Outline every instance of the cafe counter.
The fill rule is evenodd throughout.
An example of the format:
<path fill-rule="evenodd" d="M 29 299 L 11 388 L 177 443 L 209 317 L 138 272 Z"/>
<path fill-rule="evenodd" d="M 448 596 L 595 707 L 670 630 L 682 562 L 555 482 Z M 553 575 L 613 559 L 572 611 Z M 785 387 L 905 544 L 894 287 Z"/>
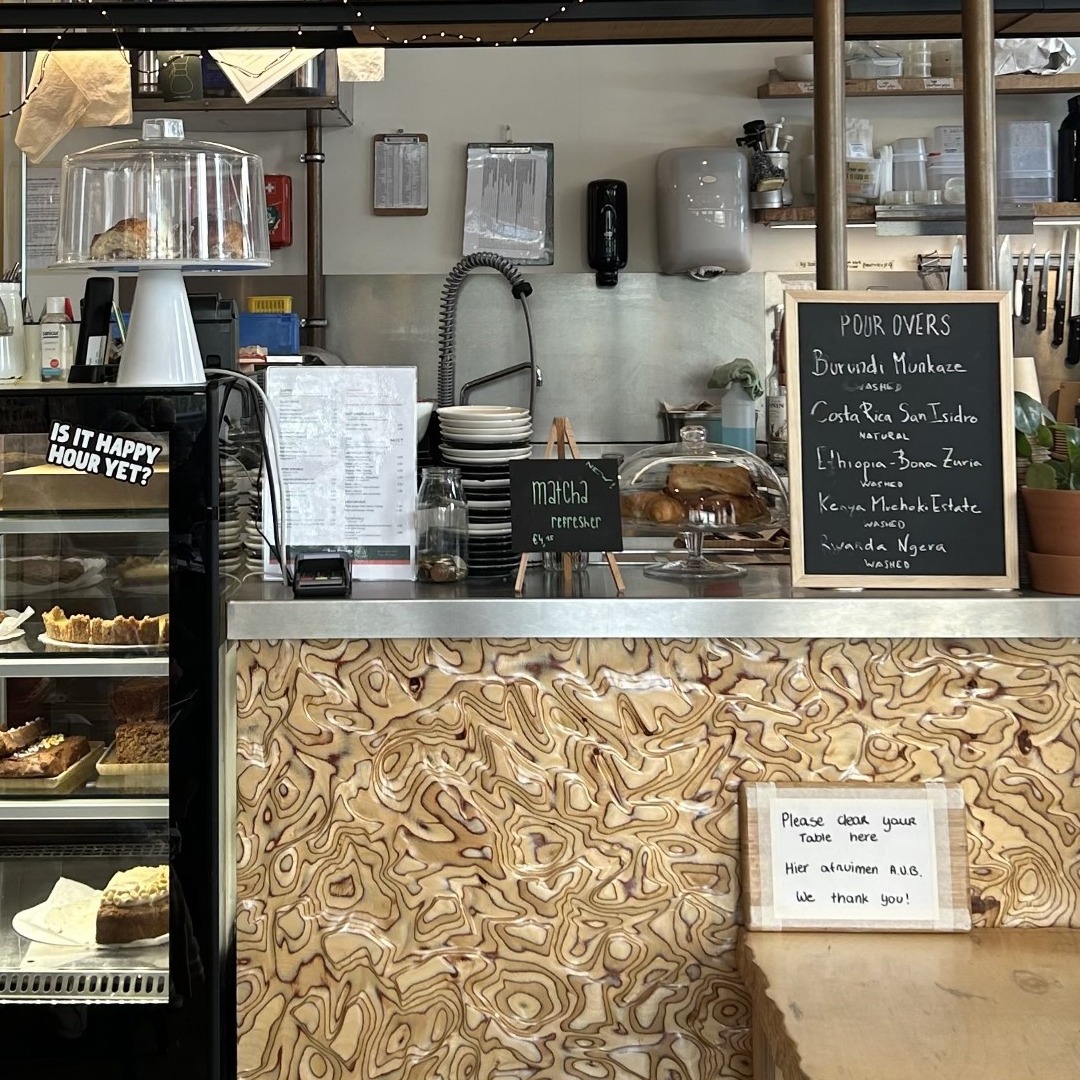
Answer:
<path fill-rule="evenodd" d="M 951 781 L 961 785 L 967 802 L 971 909 L 976 927 L 1080 927 L 1080 601 L 1019 593 L 797 592 L 782 567 L 757 567 L 740 581 L 678 584 L 650 580 L 627 562 L 625 595 L 617 597 L 605 566 L 594 566 L 566 586 L 561 576 L 530 572 L 521 598 L 507 585 L 357 584 L 352 600 L 294 600 L 282 586 L 248 582 L 229 601 L 230 666 L 236 665 L 239 1077 L 446 1077 L 741 1078 L 751 1074 L 749 996 L 736 957 L 739 887 L 737 788 L 744 780 Z"/>

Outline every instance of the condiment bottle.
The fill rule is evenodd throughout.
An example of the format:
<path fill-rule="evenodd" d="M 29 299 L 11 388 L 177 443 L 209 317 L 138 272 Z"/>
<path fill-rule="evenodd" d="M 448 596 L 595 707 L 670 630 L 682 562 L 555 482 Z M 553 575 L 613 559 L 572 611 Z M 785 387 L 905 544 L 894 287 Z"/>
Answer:
<path fill-rule="evenodd" d="M 1080 96 L 1076 96 L 1068 100 L 1068 112 L 1059 129 L 1058 140 L 1057 172 L 1058 202 L 1073 202 L 1080 201 Z"/>
<path fill-rule="evenodd" d="M 61 381 L 66 379 L 73 360 L 74 344 L 72 330 L 73 324 L 66 311 L 67 301 L 66 297 L 47 297 L 46 310 L 41 320 L 40 328 L 41 346 L 41 376 L 43 381 Z"/>
<path fill-rule="evenodd" d="M 467 578 L 468 512 L 459 468 L 431 467 L 423 469 L 417 500 L 417 580 L 438 583 L 458 582 Z"/>

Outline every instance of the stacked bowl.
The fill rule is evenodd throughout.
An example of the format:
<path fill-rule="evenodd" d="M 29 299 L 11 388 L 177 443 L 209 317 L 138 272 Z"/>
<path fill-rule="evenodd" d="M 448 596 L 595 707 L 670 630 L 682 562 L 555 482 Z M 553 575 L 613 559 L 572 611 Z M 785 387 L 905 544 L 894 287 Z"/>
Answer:
<path fill-rule="evenodd" d="M 532 422 L 529 410 L 517 407 L 476 405 L 438 408 L 441 438 L 440 452 L 444 465 L 460 469 L 468 508 L 468 564 L 470 577 L 507 577 L 515 572 L 519 559 L 511 545 L 509 461 L 531 457 Z"/>

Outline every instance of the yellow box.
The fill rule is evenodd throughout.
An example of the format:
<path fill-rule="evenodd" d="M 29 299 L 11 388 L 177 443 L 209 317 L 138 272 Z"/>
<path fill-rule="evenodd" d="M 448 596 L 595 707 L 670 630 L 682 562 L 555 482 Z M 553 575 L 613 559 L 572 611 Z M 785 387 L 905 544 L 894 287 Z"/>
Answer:
<path fill-rule="evenodd" d="M 284 295 L 275 296 L 254 296 L 246 298 L 246 309 L 248 313 L 261 314 L 291 314 L 293 301 L 292 296 Z"/>

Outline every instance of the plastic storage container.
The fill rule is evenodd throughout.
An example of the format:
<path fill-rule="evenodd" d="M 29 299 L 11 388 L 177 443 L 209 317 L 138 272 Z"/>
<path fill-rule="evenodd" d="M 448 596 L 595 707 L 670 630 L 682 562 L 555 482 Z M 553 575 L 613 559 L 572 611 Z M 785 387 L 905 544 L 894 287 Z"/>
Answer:
<path fill-rule="evenodd" d="M 745 153 L 737 148 L 693 147 L 668 150 L 660 155 L 657 162 L 658 241 L 661 271 L 666 274 L 688 273 L 696 277 L 713 277 L 726 273 L 743 273 L 750 269 L 749 161 Z"/>
<path fill-rule="evenodd" d="M 964 127 L 960 125 L 938 125 L 933 130 L 929 150 L 933 153 L 964 153 Z"/>
<path fill-rule="evenodd" d="M 682 442 L 650 447 L 626 459 L 620 471 L 620 493 L 624 530 L 629 534 L 683 534 L 687 550 L 686 558 L 653 564 L 643 572 L 650 577 L 689 579 L 742 576 L 743 570 L 707 559 L 701 554 L 705 535 L 729 535 L 743 530 L 782 527 L 788 522 L 788 503 L 782 484 L 773 469 L 758 456 L 738 448 L 706 441 L 703 427 L 693 425 L 682 428 Z"/>
<path fill-rule="evenodd" d="M 197 268 L 241 264 L 264 267 L 270 264 L 262 159 L 238 149 L 185 139 L 182 121 L 173 119 L 144 120 L 141 138 L 111 143 L 66 156 L 62 163 L 57 265 L 78 268 L 112 264 L 116 269 L 154 264 Z"/>
<path fill-rule="evenodd" d="M 963 182 L 965 174 L 965 160 L 962 154 L 935 151 L 929 154 L 927 170 L 928 178 L 928 186 L 932 189 L 944 191 L 949 181 L 955 178 Z"/>
<path fill-rule="evenodd" d="M 1051 124 L 1045 121 L 1013 121 L 1000 124 L 998 130 L 998 176 L 999 198 L 1005 201 L 1026 202 L 1052 201 L 1055 196 L 1056 184 L 1054 135 Z"/>
<path fill-rule="evenodd" d="M 244 312 L 238 315 L 238 343 L 240 347 L 249 346 L 262 346 L 266 348 L 269 355 L 296 355 L 300 348 L 299 334 L 300 328 L 299 316 L 295 314 L 256 314 Z"/>

